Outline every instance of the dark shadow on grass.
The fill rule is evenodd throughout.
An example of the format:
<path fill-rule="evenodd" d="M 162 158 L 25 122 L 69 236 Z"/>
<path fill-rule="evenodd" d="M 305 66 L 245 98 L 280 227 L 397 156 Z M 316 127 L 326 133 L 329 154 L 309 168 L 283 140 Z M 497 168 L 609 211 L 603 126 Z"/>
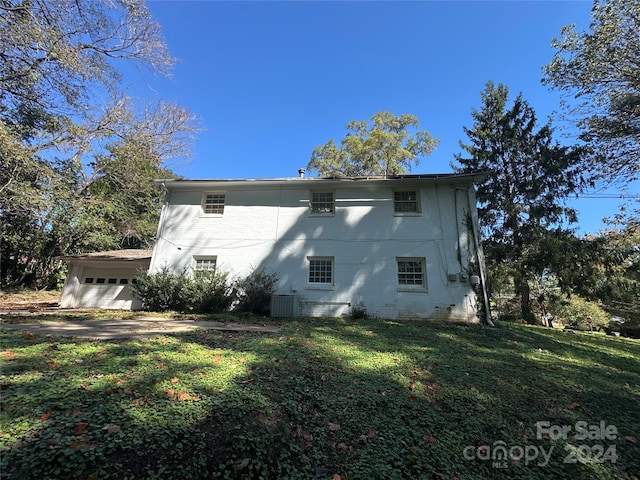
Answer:
<path fill-rule="evenodd" d="M 199 331 L 138 341 L 92 342 L 26 336 L 18 332 L 4 332 L 3 423 L 13 428 L 30 421 L 21 440 L 3 452 L 3 472 L 13 472 L 13 478 L 193 478 L 332 478 L 334 473 L 351 479 L 458 478 L 631 478 L 640 468 L 637 444 L 624 438 L 640 432 L 639 369 L 629 358 L 614 354 L 617 348 L 639 356 L 637 345 L 594 339 L 576 341 L 545 330 L 511 326 L 495 329 L 475 326 L 417 325 L 370 321 L 300 319 L 278 334 L 234 333 Z M 572 426 L 578 419 L 596 424 L 602 419 L 619 427 L 616 464 L 564 464 L 564 442 L 536 438 L 535 421 L 546 420 Z M 507 468 L 498 468 L 489 460 L 464 458 L 465 447 L 493 446 L 499 440 L 510 446 L 556 446 L 551 465 L 507 461 Z M 30 348 L 39 355 L 27 357 L 20 350 Z"/>

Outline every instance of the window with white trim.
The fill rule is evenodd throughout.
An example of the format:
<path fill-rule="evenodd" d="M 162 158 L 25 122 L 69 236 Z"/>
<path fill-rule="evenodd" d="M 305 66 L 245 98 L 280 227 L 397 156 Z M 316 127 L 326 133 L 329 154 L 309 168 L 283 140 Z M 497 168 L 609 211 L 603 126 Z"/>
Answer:
<path fill-rule="evenodd" d="M 400 289 L 420 290 L 424 290 L 427 288 L 426 277 L 425 258 L 413 258 L 399 257 L 396 259 L 397 263 L 397 270 L 398 284 Z"/>
<path fill-rule="evenodd" d="M 193 256 L 193 269 L 196 271 L 216 271 L 217 257 L 213 256 Z"/>
<path fill-rule="evenodd" d="M 203 214 L 220 215 L 224 214 L 225 201 L 226 193 L 218 192 L 206 192 L 203 194 L 202 205 Z"/>
<path fill-rule="evenodd" d="M 418 192 L 414 190 L 409 191 L 394 191 L 394 212 L 397 214 L 413 214 L 420 213 L 420 206 L 419 201 Z"/>
<path fill-rule="evenodd" d="M 325 191 L 317 191 L 311 192 L 310 207 L 310 211 L 312 214 L 325 215 L 331 215 L 335 213 L 335 208 L 334 193 Z"/>
<path fill-rule="evenodd" d="M 333 285 L 334 257 L 308 257 L 309 263 L 309 270 L 308 283 L 317 286 L 326 286 Z"/>

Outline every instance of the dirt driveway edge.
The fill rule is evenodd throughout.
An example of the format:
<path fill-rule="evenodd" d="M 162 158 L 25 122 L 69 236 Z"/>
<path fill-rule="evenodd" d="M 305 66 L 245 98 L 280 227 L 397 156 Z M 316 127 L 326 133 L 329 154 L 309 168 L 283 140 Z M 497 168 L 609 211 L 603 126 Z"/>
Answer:
<path fill-rule="evenodd" d="M 198 329 L 225 331 L 275 333 L 280 332 L 281 326 L 267 325 L 239 324 L 199 320 L 177 320 L 162 318 L 140 317 L 132 319 L 93 320 L 79 321 L 68 321 L 62 322 L 44 321 L 36 323 L 0 324 L 5 328 L 23 331 L 38 335 L 69 336 L 87 339 L 107 340 L 144 338 L 159 335 L 192 331 Z"/>

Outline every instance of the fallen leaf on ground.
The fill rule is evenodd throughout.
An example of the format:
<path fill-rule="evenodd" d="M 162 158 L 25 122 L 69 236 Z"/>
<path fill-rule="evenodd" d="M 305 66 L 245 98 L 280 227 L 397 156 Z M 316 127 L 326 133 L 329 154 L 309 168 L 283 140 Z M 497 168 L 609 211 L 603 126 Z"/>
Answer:
<path fill-rule="evenodd" d="M 107 433 L 111 434 L 119 432 L 121 429 L 121 427 L 117 425 L 107 425 L 102 429 L 107 431 Z"/>
<path fill-rule="evenodd" d="M 86 430 L 88 426 L 88 422 L 79 422 L 75 424 L 74 429 L 74 434 L 78 436 L 83 435 Z"/>
<path fill-rule="evenodd" d="M 436 440 L 433 436 L 429 435 L 425 435 L 423 438 L 424 441 L 429 444 L 432 444 L 436 442 Z"/>
<path fill-rule="evenodd" d="M 13 352 L 9 350 L 6 350 L 1 352 L 5 359 L 6 360 L 13 360 L 16 358 L 16 354 Z"/>
<path fill-rule="evenodd" d="M 83 438 L 84 439 L 80 439 L 76 440 L 70 444 L 69 448 L 76 450 L 83 448 L 81 447 L 86 447 L 88 451 L 89 450 L 94 450 L 98 445 L 99 444 L 89 442 L 88 440 Z"/>
<path fill-rule="evenodd" d="M 186 392 L 179 392 L 177 395 L 178 400 L 184 401 L 186 400 L 190 400 L 191 398 L 191 396 Z"/>

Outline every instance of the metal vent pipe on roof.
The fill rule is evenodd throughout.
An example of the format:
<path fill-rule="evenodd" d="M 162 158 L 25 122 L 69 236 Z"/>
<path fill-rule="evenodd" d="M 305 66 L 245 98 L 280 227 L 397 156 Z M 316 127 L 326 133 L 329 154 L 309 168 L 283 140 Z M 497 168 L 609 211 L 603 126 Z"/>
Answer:
<path fill-rule="evenodd" d="M 298 170 L 298 173 L 300 178 L 304 178 L 305 172 L 305 170 L 301 168 L 301 169 Z"/>

